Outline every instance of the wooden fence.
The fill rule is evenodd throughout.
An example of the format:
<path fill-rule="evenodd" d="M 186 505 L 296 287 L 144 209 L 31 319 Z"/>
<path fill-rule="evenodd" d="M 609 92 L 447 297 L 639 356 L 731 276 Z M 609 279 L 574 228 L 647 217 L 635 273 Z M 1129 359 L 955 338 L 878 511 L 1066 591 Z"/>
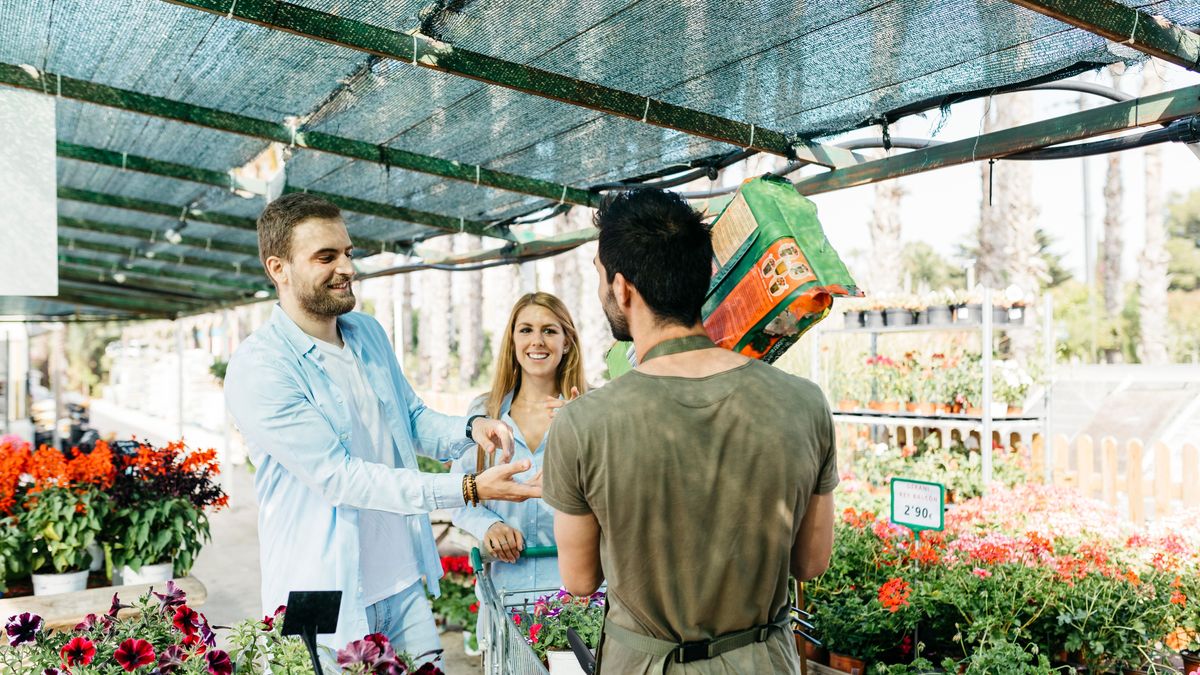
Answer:
<path fill-rule="evenodd" d="M 1098 446 L 1089 435 L 1079 435 L 1073 441 L 1064 435 L 1055 435 L 1052 442 L 1051 453 L 1047 456 L 1042 437 L 1036 437 L 1031 445 L 1034 476 L 1045 476 L 1046 461 L 1051 462 L 1051 481 L 1054 485 L 1072 488 L 1085 497 L 1099 499 L 1117 508 L 1131 520 L 1138 523 L 1167 516 L 1181 509 L 1200 507 L 1200 451 L 1190 443 L 1174 450 L 1162 443 L 1155 443 L 1147 449 L 1141 440 L 1134 439 L 1121 443 L 1111 437 L 1101 439 Z"/>

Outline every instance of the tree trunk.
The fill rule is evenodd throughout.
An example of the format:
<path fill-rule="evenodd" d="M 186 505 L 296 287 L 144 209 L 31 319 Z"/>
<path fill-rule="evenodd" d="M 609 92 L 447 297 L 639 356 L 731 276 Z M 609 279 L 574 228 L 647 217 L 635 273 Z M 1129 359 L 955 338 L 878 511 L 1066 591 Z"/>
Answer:
<path fill-rule="evenodd" d="M 456 272 L 460 278 L 461 292 L 458 304 L 458 324 L 459 328 L 458 351 L 460 361 L 459 376 L 459 384 L 464 388 L 470 388 L 480 373 L 480 360 L 483 350 L 483 292 L 482 271 Z M 464 251 L 478 250 L 482 247 L 481 237 L 469 235 L 460 235 L 459 250 Z"/>
<path fill-rule="evenodd" d="M 389 341 L 394 346 L 398 343 L 396 342 L 394 310 L 393 282 L 392 277 L 383 277 L 369 280 L 370 288 L 370 296 L 373 300 L 375 308 L 374 316 L 382 326 Z M 380 254 L 378 259 L 382 266 L 393 266 L 396 256 L 390 253 Z"/>
<path fill-rule="evenodd" d="M 1123 205 L 1124 193 L 1121 175 L 1121 153 L 1112 153 L 1107 156 L 1107 170 L 1104 191 L 1105 212 L 1103 225 L 1104 239 L 1100 265 L 1102 290 L 1105 312 L 1112 319 L 1120 314 L 1122 302 L 1121 283 L 1121 260 L 1123 245 Z M 1114 88 L 1120 89 L 1121 77 L 1114 67 L 1112 78 Z"/>
<path fill-rule="evenodd" d="M 553 260 L 554 268 L 554 285 L 556 294 L 566 305 L 578 327 L 582 308 L 581 287 L 583 274 L 592 270 L 581 267 L 584 263 L 579 257 L 576 250 L 554 256 Z M 585 229 L 591 225 L 592 209 L 576 206 L 561 218 L 556 232 L 563 233 Z M 591 267 L 590 260 L 587 265 Z"/>
<path fill-rule="evenodd" d="M 1001 187 L 995 184 L 996 172 L 994 162 L 981 163 L 982 194 L 979 229 L 978 233 L 979 253 L 975 264 L 977 282 L 993 288 L 1001 288 L 1004 284 L 1004 254 L 1007 244 L 1007 229 L 1003 225 L 1002 204 L 998 203 L 997 197 Z M 1000 129 L 1005 122 L 1003 114 L 1003 99 L 990 98 L 985 101 L 985 109 L 982 133 L 986 134 Z"/>
<path fill-rule="evenodd" d="M 425 381 L 430 391 L 441 392 L 446 390 L 449 374 L 449 331 L 451 308 L 450 272 L 430 270 L 415 273 L 421 275 L 420 315 L 419 326 L 419 352 L 421 356 L 421 367 L 426 373 Z M 448 239 L 444 237 L 428 241 L 427 247 L 431 252 L 444 253 L 448 251 Z"/>
<path fill-rule="evenodd" d="M 870 225 L 871 251 L 871 264 L 868 282 L 870 292 L 875 295 L 897 294 L 903 291 L 902 276 L 900 205 L 904 194 L 904 189 L 899 178 L 875 183 L 874 188 L 874 200 Z M 891 153 L 880 153 L 881 158 Z"/>
<path fill-rule="evenodd" d="M 1167 314 L 1169 279 L 1168 271 L 1169 257 L 1165 247 L 1166 233 L 1163 213 L 1164 209 L 1161 181 L 1162 177 L 1162 157 L 1160 146 L 1150 146 L 1144 150 L 1145 174 L 1145 244 L 1139 259 L 1138 294 L 1140 325 L 1140 358 L 1143 363 L 1156 365 L 1169 363 Z M 1152 59 L 1143 68 L 1142 96 L 1163 91 L 1163 82 L 1158 70 L 1162 65 Z"/>

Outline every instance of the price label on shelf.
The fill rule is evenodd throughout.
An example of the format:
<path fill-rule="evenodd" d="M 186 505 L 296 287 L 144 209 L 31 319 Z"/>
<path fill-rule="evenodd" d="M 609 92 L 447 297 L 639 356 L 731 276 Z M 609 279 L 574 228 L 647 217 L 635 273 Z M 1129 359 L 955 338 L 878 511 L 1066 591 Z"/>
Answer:
<path fill-rule="evenodd" d="M 945 489 L 942 484 L 894 477 L 891 482 L 891 522 L 908 527 L 916 532 L 924 530 L 942 530 L 944 526 L 944 501 Z"/>

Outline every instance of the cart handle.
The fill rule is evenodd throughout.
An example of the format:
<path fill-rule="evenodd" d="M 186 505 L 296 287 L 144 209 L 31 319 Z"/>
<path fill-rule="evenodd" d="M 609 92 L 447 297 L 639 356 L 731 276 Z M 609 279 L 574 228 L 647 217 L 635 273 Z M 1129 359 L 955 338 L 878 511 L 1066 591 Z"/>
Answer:
<path fill-rule="evenodd" d="M 531 546 L 525 548 L 521 554 L 521 558 L 545 558 L 558 557 L 557 546 Z M 474 569 L 480 569 L 483 565 L 483 559 L 481 551 L 478 547 L 473 547 L 470 553 L 471 564 Z"/>

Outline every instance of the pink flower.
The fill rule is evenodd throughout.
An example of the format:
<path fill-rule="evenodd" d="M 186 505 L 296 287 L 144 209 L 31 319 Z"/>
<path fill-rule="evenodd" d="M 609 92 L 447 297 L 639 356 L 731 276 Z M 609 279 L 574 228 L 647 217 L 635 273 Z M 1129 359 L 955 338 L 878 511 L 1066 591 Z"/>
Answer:
<path fill-rule="evenodd" d="M 538 641 L 538 634 L 543 627 L 542 623 L 538 623 L 531 626 L 529 632 L 529 636 L 531 644 L 536 644 Z"/>
<path fill-rule="evenodd" d="M 975 567 L 972 572 L 973 574 L 981 579 L 986 579 L 991 577 L 993 573 L 988 570 L 979 567 Z"/>

